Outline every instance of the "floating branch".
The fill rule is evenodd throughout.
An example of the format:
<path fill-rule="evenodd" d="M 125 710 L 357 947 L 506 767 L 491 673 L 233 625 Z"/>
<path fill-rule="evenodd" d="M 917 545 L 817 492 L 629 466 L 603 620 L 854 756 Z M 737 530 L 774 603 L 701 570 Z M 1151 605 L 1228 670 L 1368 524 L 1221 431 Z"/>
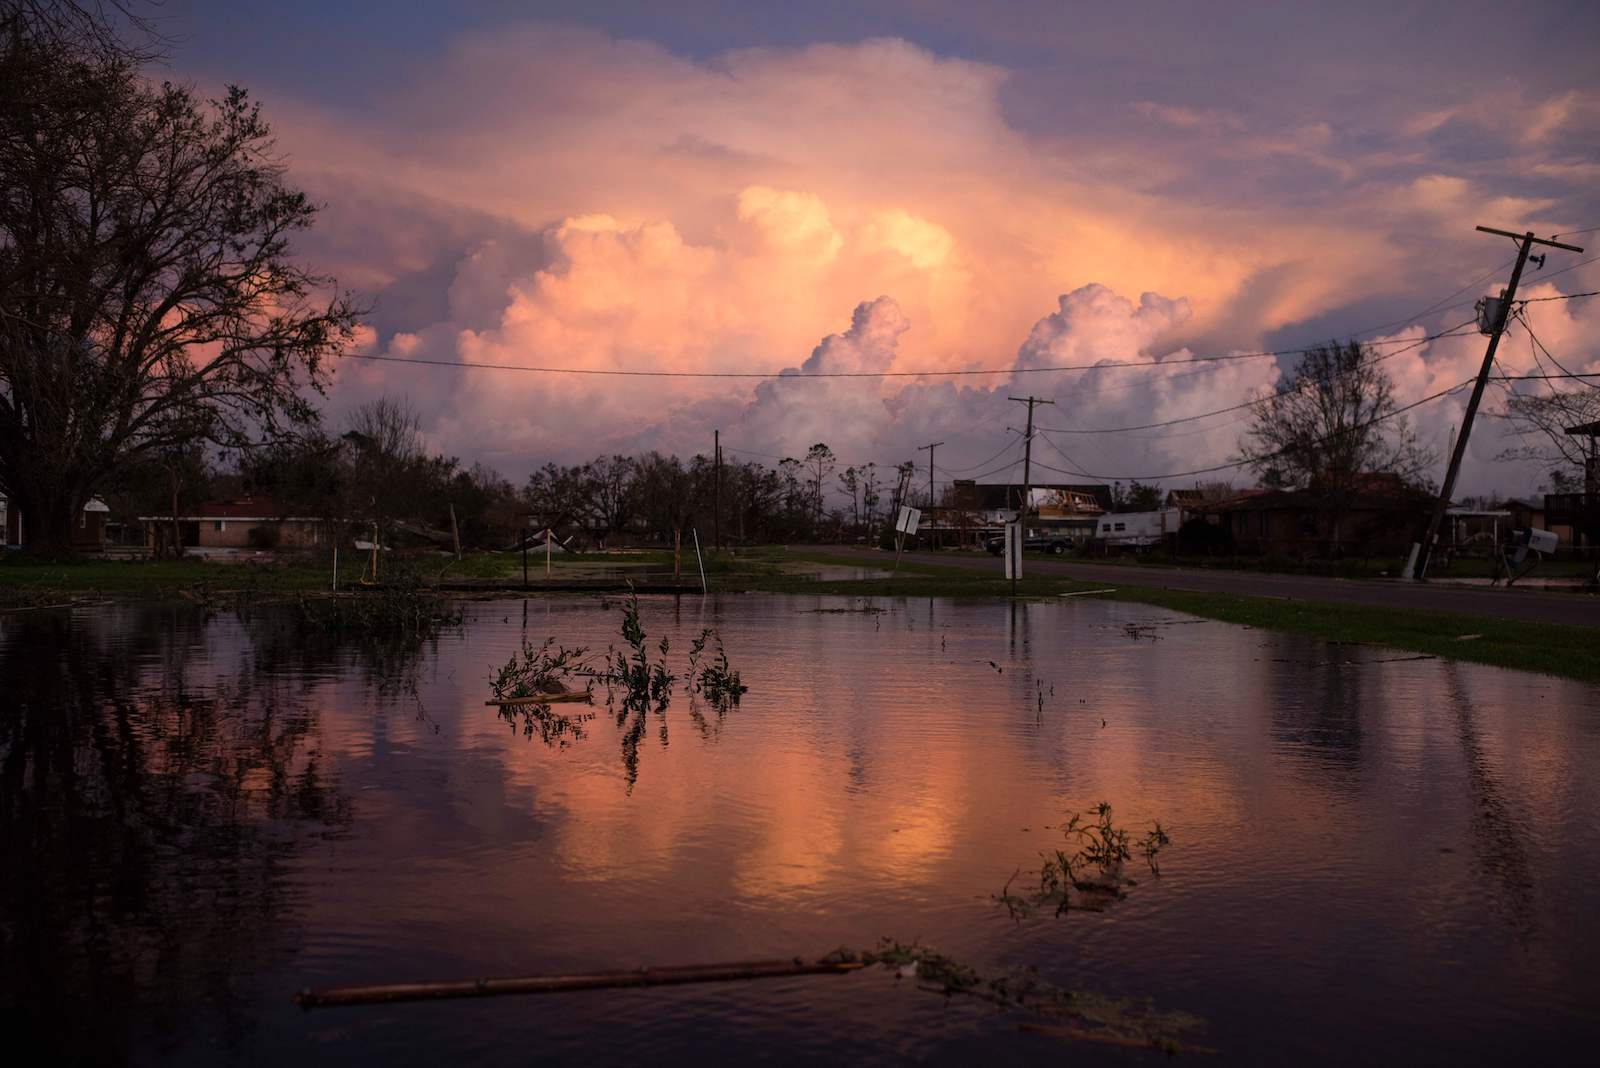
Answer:
<path fill-rule="evenodd" d="M 572 975 L 345 986 L 302 989 L 293 1000 L 304 1008 L 310 1008 L 460 998 L 553 993 L 586 990 L 662 986 L 749 980 L 813 974 L 843 974 L 866 967 L 863 962 L 828 959 L 812 962 L 796 959 L 650 968 Z"/>

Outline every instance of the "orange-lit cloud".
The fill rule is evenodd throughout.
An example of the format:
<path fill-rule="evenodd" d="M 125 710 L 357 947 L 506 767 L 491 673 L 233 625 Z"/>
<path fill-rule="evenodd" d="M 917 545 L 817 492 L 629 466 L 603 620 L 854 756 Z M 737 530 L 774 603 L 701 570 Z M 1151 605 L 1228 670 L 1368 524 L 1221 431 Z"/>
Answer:
<path fill-rule="evenodd" d="M 1011 121 L 1003 96 L 1012 73 L 998 65 L 944 57 L 896 39 L 741 50 L 692 61 L 657 45 L 574 28 L 533 25 L 454 40 L 439 60 L 358 119 L 293 101 L 276 107 L 296 175 L 331 205 L 320 240 L 333 269 L 379 293 L 377 352 L 435 359 L 615 370 L 770 371 L 838 358 L 864 369 L 982 368 L 1164 357 L 1259 347 L 1278 331 L 1340 314 L 1329 335 L 1394 318 L 1359 310 L 1410 292 L 1420 308 L 1492 265 L 1500 251 L 1470 232 L 1474 222 L 1498 219 L 1547 231 L 1585 222 L 1565 214 L 1584 172 L 1571 140 L 1594 123 L 1594 96 L 1578 91 L 1528 101 L 1539 121 L 1512 131 L 1481 101 L 1367 117 L 1357 138 L 1347 117 L 1308 113 L 1275 125 L 1218 107 L 1151 99 L 1118 103 L 1083 138 L 1029 133 Z M 847 461 L 899 462 L 920 442 L 966 430 L 946 455 L 953 468 L 980 459 L 1005 443 L 1005 379 L 784 381 L 593 378 L 344 365 L 336 405 L 384 390 L 409 392 L 427 414 L 432 442 L 455 455 L 486 458 L 515 476 L 548 458 L 574 460 L 608 449 L 704 450 L 715 426 L 749 449 L 786 455 L 824 439 Z M 1280 375 L 1270 359 L 1177 378 L 1156 371 L 1031 376 L 1015 385 L 1063 401 L 1053 417 L 1080 426 L 1156 421 L 1234 404 Z M 1079 463 L 1097 474 L 1159 473 L 1229 459 L 1238 427 L 1198 425 L 1187 439 L 1093 439 Z M 1452 376 L 1479 344 L 1471 338 L 1427 347 L 1397 365 L 1397 394 Z M 1465 131 L 1514 142 L 1543 176 L 1527 183 L 1463 158 L 1448 146 Z M 1467 477 L 1467 489 L 1506 479 L 1488 467 Z M 1443 432 L 1453 415 L 1418 416 L 1427 433 Z"/>

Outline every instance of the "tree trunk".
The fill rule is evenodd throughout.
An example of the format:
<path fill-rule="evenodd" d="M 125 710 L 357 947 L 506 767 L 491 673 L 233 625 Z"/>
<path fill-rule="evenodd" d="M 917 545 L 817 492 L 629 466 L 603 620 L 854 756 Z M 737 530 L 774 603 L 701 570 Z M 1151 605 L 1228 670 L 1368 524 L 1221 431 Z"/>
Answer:
<path fill-rule="evenodd" d="M 21 514 L 22 550 L 34 555 L 49 556 L 69 555 L 74 552 L 72 533 L 86 496 L 67 489 L 36 489 L 14 498 L 12 503 Z"/>

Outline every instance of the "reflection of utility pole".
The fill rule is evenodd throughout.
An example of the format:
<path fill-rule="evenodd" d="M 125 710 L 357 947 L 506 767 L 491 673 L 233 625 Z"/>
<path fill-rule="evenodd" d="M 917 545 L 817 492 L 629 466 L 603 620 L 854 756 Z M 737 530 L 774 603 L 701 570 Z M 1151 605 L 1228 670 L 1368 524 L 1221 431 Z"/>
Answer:
<path fill-rule="evenodd" d="M 1025 545 L 1026 535 L 1026 516 L 1030 504 L 1031 488 L 1031 442 L 1033 435 L 1033 409 L 1036 404 L 1047 404 L 1054 405 L 1054 401 L 1037 398 L 1030 395 L 1025 398 L 1009 398 L 1010 400 L 1027 404 L 1028 408 L 1025 437 L 1024 483 L 1021 504 L 1018 514 L 1019 536 Z M 1012 596 L 1016 596 L 1016 589 L 1019 567 L 1012 572 Z"/>
<path fill-rule="evenodd" d="M 1478 225 L 1477 231 L 1511 238 L 1519 243 L 1519 253 L 1507 288 L 1503 291 L 1493 322 L 1485 356 L 1465 412 L 1459 436 L 1456 440 L 1440 494 L 1420 543 L 1414 543 L 1402 577 L 1421 581 L 1425 577 L 1434 542 L 1448 508 L 1476 414 L 1493 364 L 1495 354 L 1506 325 L 1519 282 L 1533 244 L 1538 244 L 1580 253 L 1582 248 L 1535 237 L 1532 231 L 1519 234 Z"/>

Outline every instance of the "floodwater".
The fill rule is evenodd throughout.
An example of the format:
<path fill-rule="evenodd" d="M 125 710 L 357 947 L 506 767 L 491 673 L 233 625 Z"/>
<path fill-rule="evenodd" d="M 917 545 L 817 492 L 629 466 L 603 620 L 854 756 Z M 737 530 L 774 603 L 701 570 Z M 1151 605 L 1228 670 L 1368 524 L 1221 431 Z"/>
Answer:
<path fill-rule="evenodd" d="M 42 1061 L 226 1064 L 990 1063 L 1070 1056 L 1086 1063 L 1138 1063 L 1158 1055 L 1023 1032 L 1018 1014 L 925 991 L 885 970 L 729 984 L 301 1011 L 290 998 L 302 986 L 536 974 L 800 956 L 917 938 L 992 976 L 1034 967 L 1047 981 L 1200 1015 L 1222 1064 L 1570 1061 L 1600 1037 L 1600 690 L 1548 677 L 1295 639 L 1087 597 L 1027 604 L 736 595 L 643 599 L 643 625 L 679 671 L 689 638 L 715 625 L 750 692 L 722 715 L 682 692 L 633 739 L 602 703 L 577 735 L 529 736 L 484 705 L 490 673 L 526 638 L 602 648 L 617 639 L 618 605 L 560 597 L 467 603 L 465 623 L 408 657 L 307 636 L 281 608 L 210 614 L 189 607 L 116 606 L 0 617 L 0 1003 L 9 1048 L 51 1051 Z M 1103 800 L 1137 834 L 1158 818 L 1172 837 L 1160 869 L 1103 910 L 1013 918 L 992 897 L 1062 836 L 1050 826 Z"/>

